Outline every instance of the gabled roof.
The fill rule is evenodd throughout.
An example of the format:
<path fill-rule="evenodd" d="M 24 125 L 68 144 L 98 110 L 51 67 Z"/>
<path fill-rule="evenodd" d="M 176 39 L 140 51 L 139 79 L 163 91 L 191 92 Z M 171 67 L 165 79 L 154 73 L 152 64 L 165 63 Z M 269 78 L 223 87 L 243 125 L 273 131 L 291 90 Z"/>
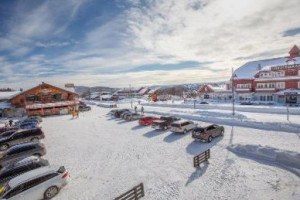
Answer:
<path fill-rule="evenodd" d="M 70 90 L 67 88 L 63 88 L 49 84 L 43 82 L 43 83 L 38 85 L 34 87 L 19 93 L 11 97 L 10 100 L 14 98 L 27 92 L 42 86 L 43 85 L 45 85 L 59 89 L 67 92 L 72 93 L 76 95 L 78 95 L 76 92 L 71 90 L 71 87 Z"/>
<path fill-rule="evenodd" d="M 299 55 L 300 51 L 298 47 L 297 47 L 295 44 L 289 52 L 290 55 Z"/>

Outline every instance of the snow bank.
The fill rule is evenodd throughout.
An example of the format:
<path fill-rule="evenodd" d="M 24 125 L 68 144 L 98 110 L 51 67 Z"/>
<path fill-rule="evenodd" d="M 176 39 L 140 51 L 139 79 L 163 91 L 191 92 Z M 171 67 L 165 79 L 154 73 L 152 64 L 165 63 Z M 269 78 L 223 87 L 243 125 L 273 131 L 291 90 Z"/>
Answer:
<path fill-rule="evenodd" d="M 205 111 L 193 113 L 183 112 L 181 110 L 175 111 L 177 110 L 171 110 L 167 112 L 161 111 L 153 110 L 152 111 L 150 107 L 145 108 L 145 113 L 148 113 L 156 115 L 171 115 L 177 117 L 183 118 L 184 119 L 200 121 L 209 123 L 213 123 L 232 126 L 236 126 L 245 127 L 263 130 L 267 130 L 287 132 L 294 133 L 300 133 L 300 125 L 294 123 L 274 122 L 262 122 L 254 121 L 246 119 L 243 115 L 237 115 L 234 119 L 231 114 L 220 113 L 212 112 L 203 112 Z"/>
<path fill-rule="evenodd" d="M 296 152 L 289 151 L 277 149 L 272 147 L 267 146 L 255 145 L 247 145 L 235 144 L 237 145 L 232 145 L 227 147 L 227 149 L 234 153 L 259 159 L 260 160 L 264 160 L 278 163 L 279 164 L 290 167 L 300 169 L 300 153 Z"/>
<path fill-rule="evenodd" d="M 287 112 L 287 108 L 283 106 L 275 106 L 269 105 L 271 106 L 263 105 L 258 106 L 256 105 L 248 105 L 250 106 L 242 105 L 235 105 L 235 110 L 238 111 L 243 112 L 260 113 L 281 114 L 286 114 Z M 146 103 L 142 103 L 142 105 L 147 106 L 159 107 L 188 108 L 194 108 L 194 104 L 193 102 L 189 102 L 183 103 L 184 102 L 177 103 L 179 102 L 174 102 L 174 104 L 170 103 L 162 102 L 150 102 Z M 219 103 L 201 104 L 200 105 L 198 101 L 196 104 L 196 109 L 211 110 L 211 109 L 228 110 L 232 110 L 232 105 L 228 103 L 229 104 Z M 300 115 L 300 109 L 296 107 L 289 107 L 289 114 L 292 115 Z"/>

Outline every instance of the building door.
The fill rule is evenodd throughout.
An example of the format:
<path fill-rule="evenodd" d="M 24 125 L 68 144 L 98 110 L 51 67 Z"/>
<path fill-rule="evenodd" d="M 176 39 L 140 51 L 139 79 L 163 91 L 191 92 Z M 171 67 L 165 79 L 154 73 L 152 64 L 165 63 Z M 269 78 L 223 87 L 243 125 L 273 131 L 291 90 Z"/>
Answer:
<path fill-rule="evenodd" d="M 297 102 L 297 96 L 295 95 L 287 95 L 286 98 L 286 103 L 291 104 L 296 104 Z"/>

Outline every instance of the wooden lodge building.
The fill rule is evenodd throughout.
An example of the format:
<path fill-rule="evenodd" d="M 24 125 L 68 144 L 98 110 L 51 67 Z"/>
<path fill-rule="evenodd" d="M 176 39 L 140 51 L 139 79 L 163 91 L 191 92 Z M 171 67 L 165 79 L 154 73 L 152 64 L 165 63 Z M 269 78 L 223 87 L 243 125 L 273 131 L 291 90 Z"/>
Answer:
<path fill-rule="evenodd" d="M 74 90 L 74 84 L 66 84 L 64 88 L 59 87 L 55 86 L 42 82 L 43 83 L 28 90 L 22 92 L 10 98 L 8 101 L 11 105 L 12 109 L 19 113 L 23 111 L 25 113 L 29 116 L 39 115 L 40 116 L 59 115 L 64 114 L 68 114 L 75 109 L 78 109 L 79 99 L 78 101 L 79 96 Z"/>

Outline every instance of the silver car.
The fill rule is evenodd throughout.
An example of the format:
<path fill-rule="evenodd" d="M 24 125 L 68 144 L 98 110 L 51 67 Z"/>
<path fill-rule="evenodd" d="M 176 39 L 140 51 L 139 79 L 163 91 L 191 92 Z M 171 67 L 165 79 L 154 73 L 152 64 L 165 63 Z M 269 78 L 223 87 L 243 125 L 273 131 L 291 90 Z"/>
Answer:
<path fill-rule="evenodd" d="M 36 156 L 40 157 L 45 155 L 46 153 L 46 149 L 44 145 L 44 144 L 36 142 L 29 142 L 31 143 L 26 143 L 17 145 L 10 148 L 6 151 L 0 152 L 0 168 L 5 167 L 21 160 L 29 156 Z"/>
<path fill-rule="evenodd" d="M 46 166 L 27 172 L 12 179 L 6 184 L 0 188 L 0 200 L 33 200 L 50 199 L 56 196 L 59 192 L 61 188 L 67 184 L 68 173 L 63 166 L 61 167 Z"/>
<path fill-rule="evenodd" d="M 177 133 L 181 133 L 185 134 L 189 131 L 193 130 L 197 125 L 198 124 L 196 124 L 192 121 L 178 121 L 180 122 L 175 122 L 171 124 L 171 129 L 169 129 L 173 132 Z"/>
<path fill-rule="evenodd" d="M 143 118 L 143 115 L 136 113 L 131 113 L 125 116 L 125 120 L 128 121 L 139 120 L 142 116 Z"/>

